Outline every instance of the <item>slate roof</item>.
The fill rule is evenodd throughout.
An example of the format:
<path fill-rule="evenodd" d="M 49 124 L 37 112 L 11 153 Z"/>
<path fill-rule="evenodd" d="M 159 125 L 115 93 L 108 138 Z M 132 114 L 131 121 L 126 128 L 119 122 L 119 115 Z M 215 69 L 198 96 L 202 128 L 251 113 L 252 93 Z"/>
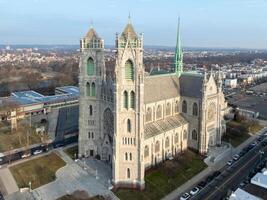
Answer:
<path fill-rule="evenodd" d="M 160 75 L 150 76 L 146 76 L 144 82 L 144 102 L 145 104 L 155 102 L 166 99 L 174 98 L 179 96 L 180 95 L 179 82 L 179 78 L 174 74 L 169 74 L 167 75 Z"/>
<path fill-rule="evenodd" d="M 165 118 L 166 119 L 159 120 L 145 125 L 145 132 L 144 130 L 145 135 L 145 139 L 147 139 L 155 136 L 168 131 L 176 128 L 188 123 L 180 114 L 177 114 L 177 115 Z"/>
<path fill-rule="evenodd" d="M 180 76 L 180 94 L 181 96 L 190 97 L 194 97 L 198 98 L 202 97 L 202 87 L 204 78 L 203 75 L 199 74 L 187 74 L 185 73 Z"/>

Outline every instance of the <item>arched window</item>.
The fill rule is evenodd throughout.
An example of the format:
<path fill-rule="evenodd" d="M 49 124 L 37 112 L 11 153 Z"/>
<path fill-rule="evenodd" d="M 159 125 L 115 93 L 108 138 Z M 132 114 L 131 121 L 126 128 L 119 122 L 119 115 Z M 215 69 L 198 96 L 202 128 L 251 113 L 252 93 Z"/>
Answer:
<path fill-rule="evenodd" d="M 131 122 L 129 118 L 127 121 L 127 132 L 130 133 L 131 131 Z"/>
<path fill-rule="evenodd" d="M 155 152 L 159 152 L 160 150 L 160 142 L 158 141 L 156 141 L 155 148 Z"/>
<path fill-rule="evenodd" d="M 90 83 L 87 82 L 86 85 L 86 96 L 90 96 Z"/>
<path fill-rule="evenodd" d="M 94 74 L 94 62 L 92 58 L 90 57 L 87 61 L 87 75 L 89 75 L 89 76 Z"/>
<path fill-rule="evenodd" d="M 128 109 L 128 95 L 127 91 L 124 91 L 123 95 L 124 107 L 124 108 Z"/>
<path fill-rule="evenodd" d="M 131 90 L 130 97 L 130 108 L 134 109 L 135 107 L 135 93 L 132 91 Z"/>
<path fill-rule="evenodd" d="M 125 64 L 125 79 L 128 80 L 133 80 L 134 78 L 134 74 L 133 63 L 129 60 L 127 60 Z"/>
<path fill-rule="evenodd" d="M 169 103 L 167 103 L 166 108 L 166 114 L 167 116 L 171 114 L 171 104 Z"/>
<path fill-rule="evenodd" d="M 91 104 L 89 107 L 89 115 L 92 116 L 93 114 L 93 108 Z"/>
<path fill-rule="evenodd" d="M 146 145 L 144 151 L 144 157 L 148 157 L 149 155 L 149 149 L 148 145 Z"/>
<path fill-rule="evenodd" d="M 175 103 L 175 113 L 178 113 L 179 111 L 179 102 L 177 100 Z"/>
<path fill-rule="evenodd" d="M 131 169 L 127 168 L 127 178 L 130 179 L 130 170 Z"/>
<path fill-rule="evenodd" d="M 152 121 L 152 109 L 150 108 L 148 108 L 146 114 L 146 122 L 148 122 Z"/>
<path fill-rule="evenodd" d="M 182 103 L 182 111 L 183 113 L 187 113 L 187 102 L 184 100 Z"/>
<path fill-rule="evenodd" d="M 197 134 L 196 130 L 193 130 L 192 133 L 192 140 L 198 140 L 197 135 Z"/>
<path fill-rule="evenodd" d="M 157 108 L 156 115 L 157 119 L 162 118 L 162 106 L 160 105 L 159 104 Z"/>
<path fill-rule="evenodd" d="M 96 96 L 96 89 L 94 81 L 92 84 L 92 91 L 90 92 L 92 92 L 91 96 L 94 96 L 92 97 Z"/>
<path fill-rule="evenodd" d="M 198 107 L 197 103 L 194 103 L 193 106 L 193 113 L 191 113 L 195 116 L 199 115 L 198 114 Z"/>
<path fill-rule="evenodd" d="M 179 137 L 177 132 L 175 135 L 175 140 L 174 138 L 175 143 L 178 143 Z"/>
<path fill-rule="evenodd" d="M 186 140 L 187 138 L 187 132 L 188 131 L 184 130 L 183 135 L 183 140 Z"/>
<path fill-rule="evenodd" d="M 129 159 L 131 162 L 132 158 L 132 153 L 129 153 Z"/>
<path fill-rule="evenodd" d="M 168 136 L 165 141 L 165 148 L 168 148 L 170 143 L 169 138 Z"/>
<path fill-rule="evenodd" d="M 129 154 L 125 153 L 125 158 L 126 162 L 128 159 L 128 155 Z"/>

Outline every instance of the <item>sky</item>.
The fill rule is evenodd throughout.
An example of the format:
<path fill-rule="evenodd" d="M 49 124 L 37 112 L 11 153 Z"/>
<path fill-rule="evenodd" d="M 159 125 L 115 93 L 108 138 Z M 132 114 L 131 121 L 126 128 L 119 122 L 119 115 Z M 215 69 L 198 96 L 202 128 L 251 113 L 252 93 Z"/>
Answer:
<path fill-rule="evenodd" d="M 181 32 L 182 46 L 187 47 L 206 47 L 229 48 L 252 48 L 267 49 L 267 0 L 0 0 L 0 44 L 79 44 L 79 39 L 84 36 L 92 23 L 99 36 L 105 40 L 105 44 L 112 45 L 115 43 L 115 36 L 116 32 L 121 33 L 128 21 L 129 11 L 131 16 L 131 20 L 136 32 L 140 33 L 144 32 L 144 41 L 145 45 L 152 45 L 175 46 L 176 41 L 177 21 L 179 15 L 181 19 Z"/>

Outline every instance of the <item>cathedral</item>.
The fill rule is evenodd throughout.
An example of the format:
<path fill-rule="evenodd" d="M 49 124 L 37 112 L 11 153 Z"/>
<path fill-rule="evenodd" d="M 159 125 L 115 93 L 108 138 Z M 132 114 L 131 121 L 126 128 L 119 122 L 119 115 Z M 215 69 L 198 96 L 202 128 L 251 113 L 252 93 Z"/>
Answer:
<path fill-rule="evenodd" d="M 178 26 L 177 40 L 175 56 L 175 70 L 172 74 L 150 75 L 144 70 L 143 58 L 144 44 L 143 34 L 137 35 L 129 19 L 129 21 L 122 33 L 116 35 L 115 46 L 116 50 L 115 55 L 116 60 L 115 65 L 114 78 L 106 77 L 104 41 L 92 27 L 80 42 L 80 61 L 79 65 L 80 71 L 79 79 L 80 95 L 79 130 L 79 156 L 94 157 L 107 162 L 112 167 L 112 184 L 117 187 L 144 189 L 145 185 L 145 170 L 171 157 L 176 155 L 188 148 L 203 154 L 213 147 L 221 144 L 221 137 L 225 129 L 225 123 L 223 118 L 226 104 L 222 90 L 222 81 L 220 75 L 216 76 L 212 73 L 183 72 L 183 57 L 180 38 L 180 22 Z"/>

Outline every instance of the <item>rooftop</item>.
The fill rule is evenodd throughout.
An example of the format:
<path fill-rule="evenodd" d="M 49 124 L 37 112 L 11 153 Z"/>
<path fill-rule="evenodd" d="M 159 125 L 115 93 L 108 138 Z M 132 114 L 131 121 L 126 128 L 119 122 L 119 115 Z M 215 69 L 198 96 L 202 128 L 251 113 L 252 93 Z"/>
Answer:
<path fill-rule="evenodd" d="M 79 88 L 74 86 L 62 86 L 64 87 L 60 87 L 56 88 L 56 95 L 46 96 L 43 95 L 37 92 L 31 90 L 29 91 L 25 91 L 15 92 L 11 93 L 11 100 L 12 100 L 20 104 L 21 105 L 36 104 L 41 103 L 45 103 L 43 104 L 58 102 L 68 100 L 74 98 L 78 98 L 79 96 Z"/>

